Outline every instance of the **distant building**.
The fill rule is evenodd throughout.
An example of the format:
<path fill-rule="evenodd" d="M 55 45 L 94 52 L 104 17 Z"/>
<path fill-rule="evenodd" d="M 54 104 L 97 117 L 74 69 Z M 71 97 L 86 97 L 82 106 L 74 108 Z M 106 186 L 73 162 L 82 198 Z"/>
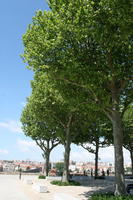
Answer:
<path fill-rule="evenodd" d="M 0 165 L 0 172 L 3 172 L 3 165 Z"/>
<path fill-rule="evenodd" d="M 14 172 L 15 170 L 15 165 L 12 163 L 6 163 L 4 164 L 3 165 L 3 172 Z"/>

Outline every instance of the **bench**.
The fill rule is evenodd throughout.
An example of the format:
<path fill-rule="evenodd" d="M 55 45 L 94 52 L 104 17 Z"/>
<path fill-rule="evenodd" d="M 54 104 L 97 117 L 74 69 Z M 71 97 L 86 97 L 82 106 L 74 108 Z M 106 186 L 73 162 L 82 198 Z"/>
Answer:
<path fill-rule="evenodd" d="M 62 177 L 58 176 L 46 176 L 46 180 L 50 180 L 51 181 L 56 180 L 61 181 L 62 179 Z"/>

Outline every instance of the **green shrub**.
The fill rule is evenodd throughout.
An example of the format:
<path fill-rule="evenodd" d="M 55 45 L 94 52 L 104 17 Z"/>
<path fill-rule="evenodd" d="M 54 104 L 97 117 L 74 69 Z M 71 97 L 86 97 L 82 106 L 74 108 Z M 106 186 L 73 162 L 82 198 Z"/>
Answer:
<path fill-rule="evenodd" d="M 57 162 L 55 166 L 55 167 L 57 170 L 57 174 L 58 176 L 62 176 L 64 168 L 64 162 Z"/>
<path fill-rule="evenodd" d="M 43 175 L 39 175 L 38 179 L 39 178 L 40 179 L 45 179 L 47 177 Z"/>
<path fill-rule="evenodd" d="M 67 182 L 57 181 L 52 181 L 51 184 L 61 186 L 80 186 L 80 183 L 79 182 L 71 181 Z"/>
<path fill-rule="evenodd" d="M 133 200 L 133 196 L 129 195 L 123 196 L 114 196 L 114 194 L 112 193 L 109 193 L 105 194 L 96 194 L 92 195 L 91 199 L 89 200 Z"/>

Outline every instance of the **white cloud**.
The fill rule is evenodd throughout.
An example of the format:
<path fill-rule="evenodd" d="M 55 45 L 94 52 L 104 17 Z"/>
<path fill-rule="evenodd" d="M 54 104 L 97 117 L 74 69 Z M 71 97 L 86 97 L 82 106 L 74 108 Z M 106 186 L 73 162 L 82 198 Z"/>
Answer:
<path fill-rule="evenodd" d="M 5 128 L 12 132 L 17 133 L 23 133 L 21 127 L 21 123 L 18 121 L 12 120 L 11 120 L 4 122 L 0 122 L 0 126 L 1 128 Z"/>
<path fill-rule="evenodd" d="M 38 150 L 39 148 L 34 141 L 30 141 L 18 139 L 17 142 L 18 148 L 19 146 L 20 151 L 25 152 L 29 152 L 34 150 Z"/>
<path fill-rule="evenodd" d="M 80 146 L 74 145 L 72 145 L 71 148 L 71 152 L 70 159 L 74 161 L 81 162 L 87 162 L 94 161 L 94 154 L 90 153 L 86 150 Z M 93 149 L 92 145 L 88 145 L 91 146 Z"/>
<path fill-rule="evenodd" d="M 50 159 L 53 163 L 54 162 L 60 161 L 64 159 L 64 149 L 63 145 L 59 145 L 53 149 L 50 155 Z"/>
<path fill-rule="evenodd" d="M 17 144 L 17 148 L 22 152 L 27 153 L 27 157 L 28 155 L 29 157 L 37 160 L 38 158 L 42 160 L 41 156 L 42 152 L 40 148 L 38 147 L 34 141 L 33 141 L 18 139 Z M 71 160 L 79 162 L 94 162 L 95 156 L 94 154 L 90 153 L 86 150 L 84 149 L 80 146 L 74 145 L 72 144 L 71 148 L 70 159 Z M 114 147 L 112 146 L 108 147 L 99 149 L 99 154 L 100 162 L 109 162 L 114 163 Z M 50 159 L 52 162 L 59 161 L 63 159 L 64 149 L 63 145 L 60 145 L 55 148 L 54 148 L 52 152 L 51 151 Z M 125 163 L 130 163 L 130 155 L 128 151 L 124 149 L 123 150 Z"/>
<path fill-rule="evenodd" d="M 85 152 L 84 148 L 81 152 L 78 152 L 74 151 L 76 152 L 72 151 L 71 154 L 70 159 L 74 161 L 81 162 L 87 162 L 94 161 L 94 154 L 90 153 L 86 150 Z"/>
<path fill-rule="evenodd" d="M 95 156 L 94 154 L 90 153 L 86 150 L 79 146 L 73 144 L 71 145 L 70 160 L 71 160 L 79 162 L 94 162 Z M 101 148 L 99 150 L 99 158 L 100 158 L 99 162 L 109 162 L 114 163 L 114 146 L 109 146 L 111 147 Z M 58 145 L 51 153 L 51 161 L 61 161 L 59 160 L 63 159 L 64 147 L 62 145 Z M 125 149 L 123 147 L 123 151 L 124 159 L 125 163 L 130 163 L 130 156 L 129 152 Z M 91 144 L 90 146 L 93 148 L 94 148 Z"/>
<path fill-rule="evenodd" d="M 0 154 L 4 154 L 4 155 L 9 153 L 8 150 L 4 150 L 0 149 Z"/>
<path fill-rule="evenodd" d="M 99 155 L 100 161 L 107 162 L 114 162 L 114 147 L 113 146 L 109 146 L 111 147 L 101 148 L 99 150 Z"/>
<path fill-rule="evenodd" d="M 90 153 L 86 150 L 85 150 L 81 147 L 79 147 L 75 145 L 76 146 L 73 146 L 71 153 L 70 159 L 75 161 L 88 162 L 92 161 L 94 162 L 95 155 L 91 153 Z M 111 147 L 101 148 L 99 150 L 99 156 L 100 160 L 98 161 L 105 162 L 109 162 L 114 163 L 114 146 L 109 146 Z M 130 154 L 129 151 L 124 148 L 123 149 L 124 161 L 125 163 L 129 163 L 131 162 L 130 158 Z"/>
<path fill-rule="evenodd" d="M 99 156 L 101 160 L 101 161 L 108 162 L 114 162 L 114 146 L 109 146 L 111 147 L 101 148 L 100 147 Z M 130 161 L 130 156 L 129 151 L 127 151 L 124 147 L 123 150 L 123 154 L 125 163 L 129 163 Z"/>

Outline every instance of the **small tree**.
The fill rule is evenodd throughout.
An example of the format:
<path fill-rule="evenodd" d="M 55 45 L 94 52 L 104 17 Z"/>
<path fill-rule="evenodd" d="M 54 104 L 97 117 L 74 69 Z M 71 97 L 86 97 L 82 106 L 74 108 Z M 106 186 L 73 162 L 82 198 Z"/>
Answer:
<path fill-rule="evenodd" d="M 45 121 L 47 125 L 48 122 L 49 127 L 57 127 L 58 129 L 58 136 L 65 149 L 64 158 L 64 168 L 62 181 L 64 182 L 68 182 L 69 180 L 68 176 L 69 174 L 69 160 L 70 156 L 71 144 L 75 137 L 76 137 L 76 133 L 74 129 L 75 124 L 79 118 L 79 114 L 78 105 L 76 107 L 71 105 L 68 101 L 67 99 L 63 99 L 62 95 L 54 88 L 53 89 L 53 84 L 46 75 L 41 72 L 36 72 L 34 79 L 34 81 L 32 81 L 32 95 L 30 99 L 30 103 L 32 104 L 32 109 L 34 113 L 35 117 L 37 121 Z"/>
<path fill-rule="evenodd" d="M 34 105 L 30 103 L 30 99 L 29 99 L 27 104 L 23 110 L 21 118 L 22 126 L 23 132 L 24 130 L 25 135 L 31 137 L 41 149 L 43 151 L 42 155 L 43 157 L 46 161 L 46 176 L 48 176 L 49 168 L 49 164 L 50 154 L 54 147 L 55 148 L 60 142 L 57 136 L 57 128 L 55 127 L 53 128 L 49 127 L 45 121 L 41 121 L 41 122 L 36 120 L 35 114 L 32 107 Z"/>
<path fill-rule="evenodd" d="M 111 128 L 110 124 L 107 119 L 103 116 L 101 114 L 102 118 L 100 119 L 98 115 L 97 115 L 96 119 L 87 126 L 88 129 L 83 134 L 82 133 L 80 138 L 79 136 L 79 144 L 86 150 L 90 153 L 96 154 L 95 155 L 95 178 L 97 178 L 98 174 L 98 168 L 99 148 L 103 148 L 109 146 L 112 142 L 113 144 L 113 139 L 111 133 Z"/>
<path fill-rule="evenodd" d="M 64 162 L 57 162 L 55 166 L 56 170 L 57 168 L 58 175 L 63 175 L 64 167 Z"/>

